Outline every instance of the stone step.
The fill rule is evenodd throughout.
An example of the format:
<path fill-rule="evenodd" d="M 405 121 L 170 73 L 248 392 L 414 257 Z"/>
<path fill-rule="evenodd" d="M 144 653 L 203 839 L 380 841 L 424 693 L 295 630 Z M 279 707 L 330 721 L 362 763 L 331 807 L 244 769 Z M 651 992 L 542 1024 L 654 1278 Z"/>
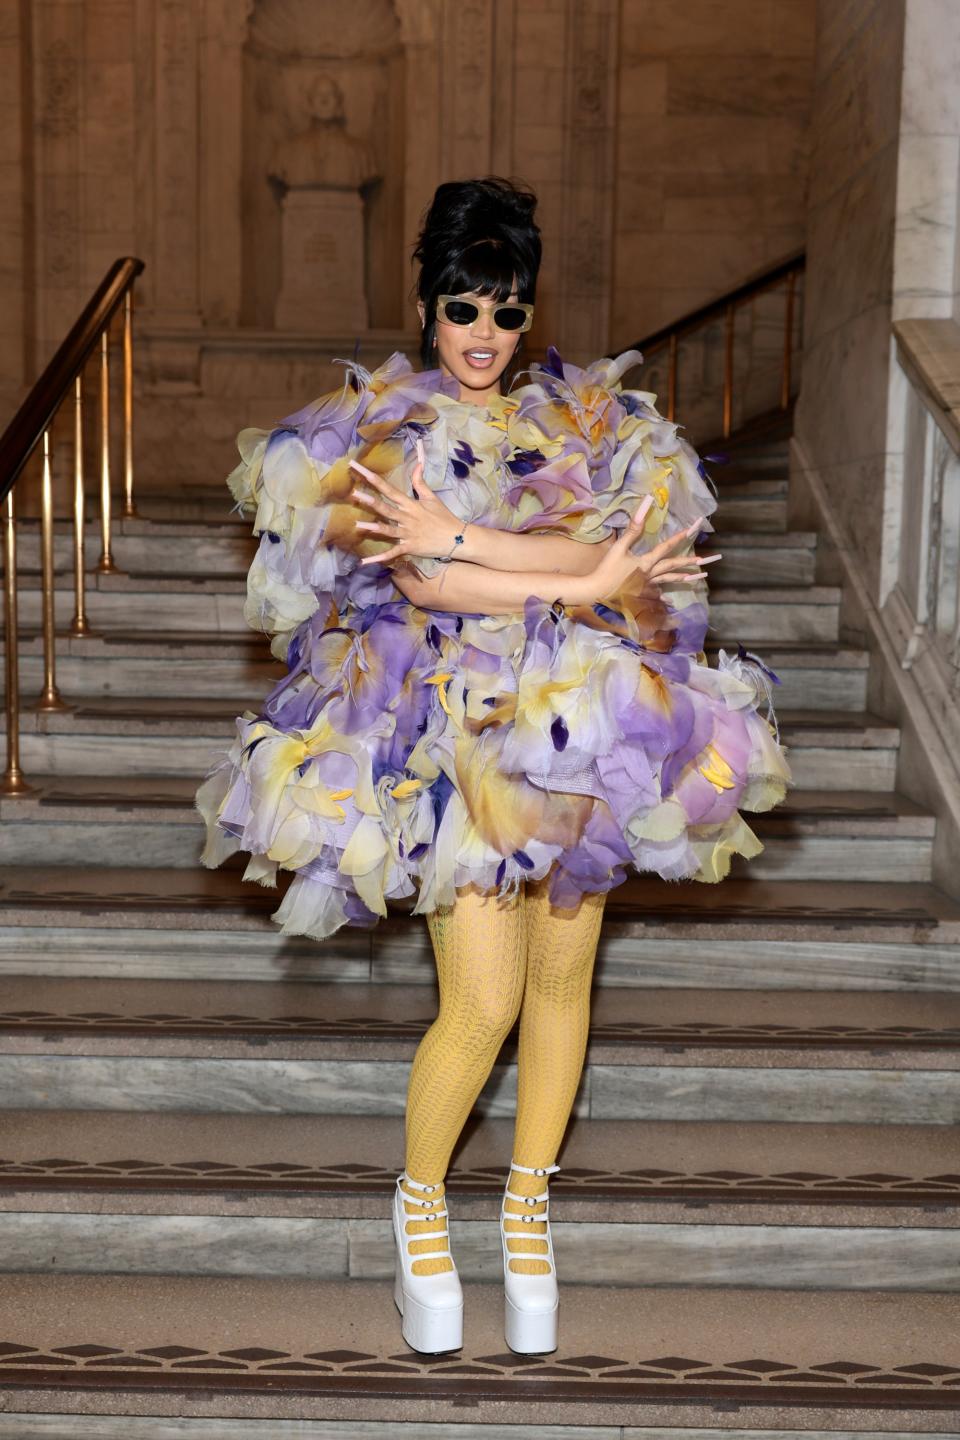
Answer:
<path fill-rule="evenodd" d="M 30 708 L 21 713 L 21 762 L 28 775 L 188 775 L 199 781 L 210 766 L 218 762 L 233 741 L 236 716 L 259 705 L 244 698 L 109 696 L 77 700 L 68 712 L 40 712 Z M 894 789 L 899 738 L 899 727 L 868 712 L 778 708 L 781 741 L 787 746 L 794 783 L 798 789 L 850 789 L 882 791 Z M 5 717 L 0 713 L 0 735 L 5 731 Z"/>
<path fill-rule="evenodd" d="M 550 1212 L 559 1274 L 570 1284 L 746 1286 L 767 1289 L 960 1291 L 960 1175 L 954 1172 L 958 1151 L 944 1127 L 701 1123 L 574 1120 L 565 1138 L 558 1173 L 550 1179 Z M 317 1279 L 392 1277 L 394 1258 L 389 1205 L 405 1159 L 402 1118 L 15 1111 L 4 1115 L 4 1159 L 0 1164 L 0 1271 L 23 1273 L 91 1273 L 295 1276 Z M 469 1128 L 445 1177 L 451 1210 L 453 1251 L 464 1280 L 494 1279 L 499 1255 L 497 1217 L 511 1152 L 513 1121 L 484 1119 Z M 625 1157 L 642 1158 L 644 1168 L 625 1168 Z"/>
<path fill-rule="evenodd" d="M 812 585 L 796 587 L 771 586 L 714 587 L 710 593 L 710 635 L 729 648 L 734 648 L 738 640 L 746 645 L 773 641 L 837 641 L 839 637 L 839 608 L 842 592 L 840 586 Z"/>
<path fill-rule="evenodd" d="M 111 548 L 115 564 L 123 571 L 145 574 L 185 573 L 205 575 L 246 571 L 257 549 L 258 539 L 252 535 L 251 518 L 238 514 L 231 518 L 162 521 L 137 517 L 121 517 L 111 525 Z M 18 568 L 25 574 L 40 569 L 40 528 L 37 520 L 27 518 L 18 523 Z M 54 525 L 54 553 L 55 573 L 72 576 L 74 563 L 72 521 L 58 518 Z M 85 569 L 89 575 L 96 570 L 101 550 L 99 519 L 89 519 L 84 531 Z"/>
<path fill-rule="evenodd" d="M 402 1048 L 418 1043 L 436 1010 L 436 975 L 431 964 L 428 983 L 411 989 L 395 981 L 327 984 L 293 977 L 268 985 L 255 983 L 36 976 L 6 976 L 0 983 L 0 1029 L 5 1053 L 16 1053 L 23 1037 L 59 1037 L 57 1052 L 85 1054 L 89 1043 L 109 1043 L 110 1053 L 124 1054 L 136 1049 L 131 1037 L 143 1038 L 157 1054 L 193 1054 L 197 1047 L 180 1043 L 200 1036 L 232 1055 L 245 1053 L 251 1043 L 297 1053 L 300 1042 L 342 1052 L 391 1058 Z M 915 1067 L 960 1053 L 960 996 L 950 992 L 898 994 L 883 992 L 755 991 L 649 986 L 609 986 L 595 994 L 591 1003 L 591 1052 L 607 1060 L 619 1056 L 626 1064 L 646 1064 L 646 1055 L 688 1054 L 687 1064 L 700 1051 L 713 1061 L 721 1050 L 737 1064 L 761 1050 L 767 1061 L 793 1064 L 804 1050 L 812 1066 L 830 1055 L 831 1062 L 857 1068 L 887 1055 L 896 1066 Z"/>
<path fill-rule="evenodd" d="M 252 517 L 240 516 L 241 524 L 231 521 L 162 521 L 123 517 L 113 528 L 112 550 L 115 563 L 123 570 L 140 574 L 185 573 L 204 576 L 245 574 L 259 544 L 252 532 Z M 817 537 L 814 531 L 795 531 L 771 534 L 730 529 L 724 507 L 710 522 L 723 529 L 722 544 L 710 542 L 711 549 L 722 548 L 723 559 L 711 567 L 711 582 L 721 585 L 804 585 L 813 583 Z M 18 528 L 18 563 L 24 575 L 40 570 L 39 522 L 26 518 Z M 55 571 L 71 576 L 74 562 L 72 524 L 66 520 L 57 520 L 54 529 Z M 85 528 L 85 569 L 92 574 L 96 569 L 100 552 L 99 521 L 91 520 Z"/>
<path fill-rule="evenodd" d="M 0 868 L 0 975 L 167 979 L 391 983 L 410 987 L 435 983 L 435 969 L 425 922 L 399 903 L 371 930 L 342 928 L 321 944 L 303 937 L 285 938 L 270 919 L 291 877 L 280 871 L 278 889 L 242 881 L 239 871 L 46 866 L 42 869 Z M 923 993 L 960 991 L 960 904 L 932 885 L 919 883 L 797 882 L 726 878 L 721 887 L 645 876 L 628 879 L 608 897 L 594 975 L 597 986 L 655 988 Z"/>
<path fill-rule="evenodd" d="M 866 711 L 856 712 L 782 708 L 778 709 L 781 739 L 789 751 L 789 760 L 795 785 L 800 789 L 856 789 L 873 791 L 892 790 L 895 785 L 900 734 L 898 726 Z"/>
<path fill-rule="evenodd" d="M 161 490 L 143 488 L 135 499 L 139 518 L 156 523 L 180 523 L 184 522 L 234 524 L 249 533 L 250 516 L 233 509 L 234 501 L 224 481 L 229 465 L 225 469 L 223 482 L 211 485 L 190 485 Z M 232 450 L 230 460 L 234 459 Z"/>
<path fill-rule="evenodd" d="M 411 1058 L 436 1013 L 435 993 L 424 988 L 380 984 L 272 985 L 63 979 L 27 976 L 4 979 L 0 1029 L 0 1109 L 24 1109 L 403 1116 Z M 945 993 L 913 996 L 857 993 L 640 991 L 607 986 L 593 999 L 586 1059 L 572 1112 L 585 1120 L 713 1121 L 955 1126 L 960 1115 L 960 997 Z M 482 1085 L 474 1110 L 485 1116 L 513 1115 L 516 1103 L 516 1025 Z"/>
<path fill-rule="evenodd" d="M 672 1223 L 693 1229 L 705 1224 L 840 1225 L 951 1229 L 960 1197 L 956 1139 L 949 1127 L 776 1122 L 747 1125 L 706 1121 L 574 1120 L 565 1135 L 549 1190 L 557 1221 Z M 42 1207 L 55 1214 L 99 1209 L 120 1215 L 189 1214 L 363 1219 L 379 1217 L 405 1159 L 403 1117 L 12 1110 L 4 1112 L 4 1158 L 0 1163 L 0 1212 L 15 1214 Z M 514 1133 L 514 1119 L 472 1117 L 457 1142 L 445 1182 L 463 1220 L 490 1219 L 505 1182 Z M 847 1274 L 847 1288 L 875 1288 L 879 1277 Z"/>
<path fill-rule="evenodd" d="M 507 1426 L 539 1425 L 548 1413 L 551 1436 L 564 1424 L 673 1428 L 680 1411 L 685 1425 L 719 1437 L 716 1412 L 736 1408 L 737 1433 L 789 1424 L 799 1430 L 875 1431 L 881 1414 L 884 1433 L 945 1432 L 955 1412 L 960 1366 L 955 1335 L 956 1296 L 892 1291 L 759 1290 L 740 1286 L 561 1286 L 559 1344 L 550 1354 L 519 1357 L 504 1344 L 502 1282 L 472 1283 L 466 1293 L 463 1347 L 440 1355 L 422 1355 L 404 1344 L 390 1281 L 194 1277 L 50 1274 L 5 1276 L 0 1294 L 1 1372 L 7 1409 L 153 1414 L 274 1420 L 390 1420 L 401 1437 L 407 1426 L 465 1419 Z"/>
<path fill-rule="evenodd" d="M 787 534 L 788 480 L 782 476 L 755 478 L 745 478 L 742 474 L 718 484 L 719 496 L 718 508 L 711 520 L 718 533 L 718 539 L 722 539 L 728 531 L 768 533 L 779 538 Z"/>
<path fill-rule="evenodd" d="M 246 633 L 249 628 L 243 615 L 247 573 L 208 575 L 166 572 L 161 575 L 129 573 L 91 575 L 86 594 L 87 615 L 93 628 L 118 627 L 125 629 L 238 632 Z M 838 639 L 840 588 L 835 586 L 801 585 L 758 585 L 754 586 L 714 586 L 710 592 L 710 634 L 730 646 L 776 640 L 832 642 Z M 24 626 L 39 627 L 42 622 L 40 577 L 35 571 L 21 571 L 17 616 Z M 73 580 L 66 572 L 55 578 L 56 611 L 60 628 L 65 630 L 73 610 Z"/>
<path fill-rule="evenodd" d="M 79 637 L 60 632 L 57 641 L 56 677 L 59 690 L 69 700 L 115 695 L 169 697 L 172 693 L 187 698 L 250 695 L 250 704 L 255 706 L 286 673 L 286 666 L 271 657 L 266 636 L 254 632 L 232 634 L 170 631 L 155 635 L 145 632 L 113 630 Z M 20 636 L 20 684 L 25 703 L 32 703 L 44 682 L 42 635 L 36 631 Z M 837 693 L 865 694 L 866 667 L 846 670 L 825 660 L 823 668 Z M 853 686 L 846 681 L 846 675 L 854 676 Z"/>
<path fill-rule="evenodd" d="M 778 533 L 732 529 L 730 517 L 722 510 L 710 519 L 717 533 L 701 544 L 697 553 L 708 554 L 720 551 L 722 559 L 710 565 L 711 585 L 720 587 L 799 586 L 815 584 L 817 541 L 816 531 L 785 531 Z"/>
<path fill-rule="evenodd" d="M 155 1413 L 175 1400 L 156 1395 L 146 1408 L 154 1413 L 135 1416 L 78 1413 L 28 1414 L 21 1411 L 0 1413 L 0 1440 L 517 1440 L 526 1436 L 533 1440 L 644 1440 L 654 1432 L 658 1437 L 668 1432 L 650 1427 L 568 1424 L 543 1426 L 528 1415 L 529 1422 L 510 1425 L 430 1422 L 427 1427 L 400 1419 L 374 1421 L 206 1418 L 206 1411 L 194 1418 L 182 1413 Z M 938 1417 L 934 1411 L 914 1412 L 916 1430 L 854 1430 L 852 1423 L 858 1412 L 843 1411 L 844 1429 L 818 1428 L 818 1436 L 826 1440 L 849 1440 L 854 1432 L 862 1440 L 933 1440 L 932 1422 L 937 1418 L 945 1428 L 951 1417 Z M 737 1440 L 809 1440 L 810 1432 L 792 1429 L 737 1428 Z M 725 1432 L 720 1429 L 669 1425 L 669 1440 L 723 1440 Z M 398 1411 L 401 1402 L 385 1402 L 381 1412 Z M 901 1410 L 897 1424 L 907 1424 L 911 1417 Z M 465 1402 L 459 1401 L 452 1413 L 461 1413 Z"/>
<path fill-rule="evenodd" d="M 193 868 L 199 865 L 206 832 L 194 806 L 195 780 L 186 776 L 110 776 L 31 776 L 34 793 L 0 800 L 0 864 L 21 866 L 87 864 L 119 867 L 127 864 Z M 773 813 L 750 815 L 748 822 L 766 849 L 749 862 L 735 856 L 731 873 L 794 880 L 831 879 L 845 868 L 854 869 L 862 880 L 929 881 L 936 819 L 913 801 L 894 793 L 793 790 Z"/>
<path fill-rule="evenodd" d="M 248 694 L 254 706 L 285 673 L 285 666 L 271 657 L 266 637 L 258 633 L 168 632 L 156 635 L 135 631 L 111 630 L 78 638 L 63 631 L 58 635 L 56 673 L 61 694 L 70 699 L 103 695 L 212 697 Z M 774 691 L 777 705 L 854 711 L 865 707 L 870 656 L 866 650 L 825 642 L 772 642 L 764 646 L 760 659 L 778 676 L 780 683 Z M 43 653 L 41 632 L 22 632 L 20 650 L 20 681 L 25 703 L 31 703 L 43 685 Z M 708 635 L 705 649 L 714 667 L 723 641 Z"/>

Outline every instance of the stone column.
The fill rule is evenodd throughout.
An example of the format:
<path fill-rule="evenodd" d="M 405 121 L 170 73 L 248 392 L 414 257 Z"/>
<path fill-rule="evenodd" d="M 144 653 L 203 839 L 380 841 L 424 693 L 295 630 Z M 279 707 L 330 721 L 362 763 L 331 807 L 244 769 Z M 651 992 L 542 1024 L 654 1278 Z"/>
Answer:
<path fill-rule="evenodd" d="M 0 97 L 0 205 L 4 219 L 0 228 L 0 410 L 0 427 L 4 429 L 19 401 L 27 374 L 35 372 L 30 353 L 33 346 L 33 317 L 27 297 L 32 281 L 24 271 L 24 258 L 34 238 L 27 230 L 30 208 L 27 187 L 28 170 L 24 162 L 30 147 L 27 118 L 24 111 L 24 88 L 30 85 L 25 63 L 28 52 L 23 31 L 23 12 L 16 7 L 10 7 L 0 32 L 0 67 L 8 78 Z"/>
<path fill-rule="evenodd" d="M 588 6 L 566 0 L 566 75 L 564 111 L 562 219 L 560 235 L 550 238 L 561 247 L 558 306 L 559 342 L 564 357 L 581 363 L 607 353 L 613 266 L 613 231 L 617 101 L 617 0 L 595 0 Z"/>
<path fill-rule="evenodd" d="M 152 277 L 153 318 L 168 324 L 197 325 L 201 323 L 199 281 L 200 214 L 199 181 L 198 33 L 202 8 L 192 0 L 154 0 L 154 207 Z"/>
<path fill-rule="evenodd" d="M 81 7 L 66 0 L 47 0 L 31 8 L 34 107 L 33 122 L 33 195 L 35 251 L 31 259 L 35 267 L 35 372 L 39 372 L 63 337 L 82 302 L 84 245 L 82 193 L 84 154 L 80 124 L 82 92 L 83 16 Z"/>
<path fill-rule="evenodd" d="M 442 120 L 441 87 L 442 58 L 440 40 L 442 23 L 441 0 L 395 0 L 406 58 L 407 100 L 404 190 L 404 247 L 408 256 L 419 232 L 422 214 L 442 176 L 441 147 Z M 413 275 L 412 269 L 405 266 L 402 325 L 412 334 L 420 328 L 415 301 L 409 297 Z"/>
<path fill-rule="evenodd" d="M 200 92 L 199 119 L 202 141 L 200 145 L 199 211 L 203 234 L 199 281 L 200 307 L 207 325 L 233 326 L 239 323 L 241 300 L 241 218 L 243 110 L 242 106 L 243 46 L 254 0 L 206 0 L 202 13 L 199 53 Z"/>
<path fill-rule="evenodd" d="M 441 171 L 444 179 L 472 178 L 486 174 L 490 168 L 492 123 L 492 71 L 495 0 L 459 0 L 458 4 L 444 6 L 440 50 L 443 60 L 441 77 L 443 121 L 441 128 Z"/>

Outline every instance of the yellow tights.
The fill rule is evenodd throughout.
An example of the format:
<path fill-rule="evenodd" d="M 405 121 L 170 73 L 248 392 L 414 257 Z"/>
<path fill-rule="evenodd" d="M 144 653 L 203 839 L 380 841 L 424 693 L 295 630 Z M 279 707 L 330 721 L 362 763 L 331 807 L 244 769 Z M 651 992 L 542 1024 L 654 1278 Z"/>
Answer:
<path fill-rule="evenodd" d="M 458 890 L 456 904 L 426 916 L 436 961 L 439 986 L 439 1013 L 419 1044 L 410 1071 L 406 1111 L 406 1170 L 414 1180 L 439 1186 L 430 1197 L 442 1209 L 443 1181 L 454 1145 L 519 1013 L 518 1089 L 513 1158 L 519 1164 L 540 1168 L 554 1164 L 581 1077 L 588 1035 L 592 973 L 606 894 L 586 894 L 576 909 L 552 909 L 548 901 L 549 874 L 506 901 L 470 885 Z M 509 1250 L 527 1256 L 546 1253 L 545 1223 L 505 1222 Z M 509 1189 L 524 1195 L 544 1194 L 549 1179 L 510 1169 Z M 412 1264 L 413 1273 L 430 1274 L 452 1269 L 450 1257 L 441 1253 Z M 409 1253 L 449 1250 L 448 1238 L 408 1240 Z M 406 1222 L 407 1236 L 427 1236 L 443 1226 L 424 1218 Z M 511 1259 L 510 1268 L 527 1274 L 550 1271 L 545 1260 Z M 407 1215 L 425 1215 L 419 1203 L 404 1206 Z M 522 1203 L 506 1199 L 506 1211 L 523 1212 Z M 423 1200 L 410 1186 L 403 1191 Z"/>

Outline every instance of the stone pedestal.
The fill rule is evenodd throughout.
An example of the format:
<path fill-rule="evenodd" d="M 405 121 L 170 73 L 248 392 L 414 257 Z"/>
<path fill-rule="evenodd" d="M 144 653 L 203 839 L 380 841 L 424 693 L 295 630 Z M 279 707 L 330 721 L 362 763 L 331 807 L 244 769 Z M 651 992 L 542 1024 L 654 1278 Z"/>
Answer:
<path fill-rule="evenodd" d="M 275 323 L 278 329 L 303 331 L 317 329 L 356 332 L 368 329 L 368 309 L 363 283 L 364 230 L 362 200 L 356 191 L 306 187 L 287 190 L 282 203 L 282 283 L 275 310 Z"/>

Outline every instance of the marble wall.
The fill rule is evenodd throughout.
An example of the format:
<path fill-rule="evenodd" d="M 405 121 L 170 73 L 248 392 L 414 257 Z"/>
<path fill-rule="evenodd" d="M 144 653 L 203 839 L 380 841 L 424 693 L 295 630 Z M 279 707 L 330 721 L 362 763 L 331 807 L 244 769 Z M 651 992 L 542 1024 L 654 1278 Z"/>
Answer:
<path fill-rule="evenodd" d="M 905 379 L 896 362 L 890 322 L 906 317 L 948 317 L 957 314 L 960 147 L 960 9 L 950 0 L 822 0 L 813 117 L 803 371 L 795 429 L 807 461 L 820 473 L 875 601 L 883 604 L 898 576 L 903 505 L 910 502 L 904 479 Z"/>
<path fill-rule="evenodd" d="M 33 270 L 27 259 L 26 246 L 27 213 L 25 200 L 29 177 L 23 161 L 26 150 L 24 135 L 23 55 L 24 43 L 20 6 L 5 0 L 0 5 L 0 72 L 6 80 L 0 91 L 0 298 L 0 420 L 6 421 L 27 374 L 33 370 L 31 311 L 28 297 L 36 291 Z"/>
<path fill-rule="evenodd" d="M 804 245 L 813 87 L 816 5 L 802 0 L 685 0 L 623 0 L 620 42 L 614 290 L 617 306 L 611 325 L 613 343 L 625 343 L 724 293 Z"/>
<path fill-rule="evenodd" d="M 137 384 L 145 401 L 138 409 L 137 470 L 143 483 L 169 483 L 168 437 L 186 438 L 195 478 L 221 476 L 241 425 L 268 423 L 338 379 L 330 357 L 358 352 L 368 365 L 403 347 L 415 356 L 416 323 L 410 255 L 423 210 L 440 180 L 492 172 L 511 175 L 537 190 L 545 245 L 537 322 L 526 353 L 541 354 L 549 342 L 579 361 L 626 346 L 667 319 L 712 297 L 802 243 L 816 0 L 538 0 L 285 0 L 0 0 L 0 43 L 13 83 L 5 87 L 0 179 L 6 201 L 0 241 L 0 314 L 8 342 L 0 366 L 0 401 L 6 418 L 116 254 L 136 253 L 147 262 L 137 297 Z M 276 327 L 282 245 L 277 189 L 270 179 L 271 155 L 312 123 L 310 86 L 322 73 L 341 94 L 343 135 L 368 152 L 372 181 L 364 195 L 363 277 L 370 325 L 362 334 Z"/>

